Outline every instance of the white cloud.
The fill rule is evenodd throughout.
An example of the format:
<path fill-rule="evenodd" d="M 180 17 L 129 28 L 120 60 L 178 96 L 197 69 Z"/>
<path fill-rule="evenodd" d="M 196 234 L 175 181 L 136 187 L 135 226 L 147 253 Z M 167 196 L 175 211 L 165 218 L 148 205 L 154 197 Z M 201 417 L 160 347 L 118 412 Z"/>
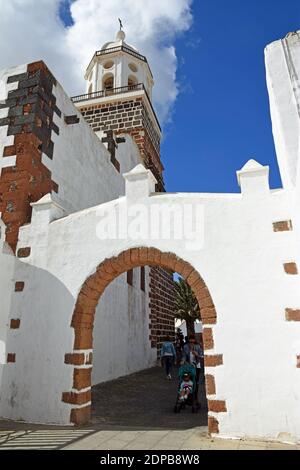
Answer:
<path fill-rule="evenodd" d="M 126 41 L 138 48 L 140 52 L 148 58 L 156 83 L 154 91 L 154 101 L 162 120 L 166 120 L 178 93 L 178 87 L 176 80 L 177 59 L 174 44 L 176 37 L 188 29 L 192 21 L 191 6 L 192 0 L 77 0 L 70 5 L 74 25 L 65 29 L 58 17 L 59 0 L 0 0 L 0 68 L 41 59 L 45 61 L 70 95 L 82 93 L 85 89 L 83 75 L 86 67 L 95 51 L 108 41 L 113 40 L 118 27 L 117 17 L 122 18 L 126 35 Z"/>

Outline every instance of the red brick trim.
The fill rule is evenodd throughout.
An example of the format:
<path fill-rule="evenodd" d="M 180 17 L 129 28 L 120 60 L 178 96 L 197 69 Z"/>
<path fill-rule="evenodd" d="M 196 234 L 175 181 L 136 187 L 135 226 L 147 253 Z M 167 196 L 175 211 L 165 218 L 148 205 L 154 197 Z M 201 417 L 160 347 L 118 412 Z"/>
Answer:
<path fill-rule="evenodd" d="M 22 292 L 24 290 L 25 284 L 25 283 L 21 281 L 17 281 L 15 284 L 15 292 Z"/>
<path fill-rule="evenodd" d="M 288 308 L 285 310 L 286 320 L 289 321 L 300 321 L 300 310 L 298 309 L 292 309 Z"/>
<path fill-rule="evenodd" d="M 18 249 L 17 253 L 17 257 L 20 258 L 25 258 L 29 257 L 31 252 L 31 248 L 29 247 L 24 247 L 26 248 L 22 248 Z"/>
<path fill-rule="evenodd" d="M 87 391 L 85 391 L 81 393 L 67 392 L 63 393 L 62 396 L 62 401 L 65 403 L 73 404 L 78 405 L 82 405 L 91 402 L 91 390 Z"/>
<path fill-rule="evenodd" d="M 213 375 L 206 374 L 205 376 L 206 386 L 206 391 L 207 395 L 214 395 L 216 394 L 216 390 L 215 379 Z"/>
<path fill-rule="evenodd" d="M 91 368 L 85 369 L 79 369 L 75 368 L 74 370 L 73 387 L 74 389 L 79 391 L 83 389 L 91 387 L 91 374 L 92 370 Z"/>
<path fill-rule="evenodd" d="M 90 352 L 87 354 L 83 353 L 79 353 L 73 352 L 74 353 L 69 353 L 65 355 L 65 362 L 66 364 L 77 365 L 91 365 L 92 363 L 93 358 L 93 354 L 94 353 Z"/>
<path fill-rule="evenodd" d="M 16 155 L 16 164 L 11 167 L 3 168 L 0 178 L 0 211 L 6 227 L 6 241 L 15 253 L 18 240 L 19 227 L 30 222 L 32 213 L 31 202 L 36 202 L 43 196 L 53 190 L 57 191 L 58 187 L 51 179 L 51 173 L 47 167 L 42 161 L 42 154 L 46 154 L 51 159 L 53 155 L 54 144 L 51 140 L 52 131 L 59 132 L 57 125 L 53 121 L 53 115 L 60 113 L 55 103 L 56 99 L 52 92 L 53 86 L 57 82 L 44 63 L 40 61 L 28 65 L 25 73 L 8 77 L 8 83 L 18 82 L 17 89 L 9 91 L 7 99 L 8 115 L 6 119 L 8 127 L 7 135 L 14 137 L 13 144 L 4 148 L 3 157 Z"/>
<path fill-rule="evenodd" d="M 210 416 L 208 416 L 208 428 L 209 434 L 218 434 L 219 432 L 219 424 L 218 420 L 214 417 Z"/>
<path fill-rule="evenodd" d="M 223 355 L 219 355 L 205 355 L 204 357 L 205 363 L 205 367 L 216 367 L 222 365 L 223 365 Z"/>
<path fill-rule="evenodd" d="M 291 231 L 293 230 L 292 220 L 286 220 L 284 221 L 273 222 L 273 228 L 274 232 Z"/>
<path fill-rule="evenodd" d="M 218 413 L 223 412 L 227 412 L 226 403 L 225 401 L 215 400 L 208 400 L 208 407 L 209 411 Z"/>
<path fill-rule="evenodd" d="M 95 273 L 87 279 L 80 290 L 74 310 L 71 325 L 74 329 L 75 336 L 74 343 L 74 353 L 65 355 L 65 364 L 82 365 L 83 355 L 75 353 L 76 350 L 93 350 L 93 327 L 95 311 L 101 296 L 108 284 L 121 274 L 135 268 L 146 265 L 163 268 L 178 273 L 185 278 L 192 289 L 199 303 L 202 320 L 204 324 L 215 324 L 217 320 L 217 314 L 209 291 L 204 281 L 192 265 L 171 253 L 164 253 L 154 248 L 134 248 L 123 252 L 118 256 L 104 260 L 98 267 Z M 78 368 L 74 368 L 73 388 L 78 391 L 91 387 L 91 368 Z M 71 422 L 82 425 L 90 415 L 90 411 L 89 407 L 71 410 Z M 215 367 L 223 364 L 223 355 L 205 355 L 205 367 Z M 204 346 L 206 351 L 214 347 L 212 328 L 206 328 Z M 208 379 L 207 386 L 211 392 L 212 381 Z M 153 343 L 155 342 L 155 335 L 151 333 L 150 338 Z M 70 399 L 70 392 L 63 397 Z M 225 404 L 222 409 L 226 408 Z"/>
<path fill-rule="evenodd" d="M 206 350 L 210 350 L 214 348 L 214 345 L 213 332 L 212 328 L 204 328 L 203 331 L 203 339 L 204 349 Z"/>
<path fill-rule="evenodd" d="M 16 361 L 16 354 L 14 353 L 8 353 L 7 356 L 7 363 L 15 363 Z"/>
<path fill-rule="evenodd" d="M 71 423 L 78 425 L 82 425 L 87 423 L 90 421 L 91 417 L 91 407 L 92 406 L 88 405 L 85 407 L 72 409 L 71 412 L 70 419 Z"/>
<path fill-rule="evenodd" d="M 292 275 L 296 275 L 298 274 L 298 270 L 297 265 L 295 262 L 284 263 L 284 269 L 287 274 Z"/>
<path fill-rule="evenodd" d="M 10 328 L 13 329 L 19 329 L 20 327 L 20 319 L 11 319 L 10 324 Z"/>

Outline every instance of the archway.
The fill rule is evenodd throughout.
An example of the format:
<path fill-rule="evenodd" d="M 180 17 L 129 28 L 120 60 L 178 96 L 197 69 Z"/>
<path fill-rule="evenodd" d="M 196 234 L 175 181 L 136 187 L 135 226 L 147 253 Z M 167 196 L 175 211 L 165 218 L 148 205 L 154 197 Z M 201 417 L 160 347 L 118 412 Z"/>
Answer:
<path fill-rule="evenodd" d="M 199 303 L 201 313 L 201 317 L 204 327 L 203 334 L 205 357 L 205 366 L 212 367 L 223 363 L 223 355 L 207 355 L 207 352 L 214 348 L 214 343 L 212 325 L 217 324 L 217 316 L 213 301 L 204 281 L 192 265 L 176 256 L 175 254 L 163 252 L 155 248 L 147 248 L 143 247 L 129 249 L 114 257 L 104 260 L 95 271 L 85 282 L 80 290 L 74 310 L 71 325 L 74 329 L 74 352 L 66 354 L 64 362 L 74 366 L 73 384 L 72 391 L 63 393 L 62 401 L 75 406 L 71 410 L 70 421 L 77 425 L 89 422 L 91 415 L 91 377 L 93 350 L 93 329 L 95 313 L 98 302 L 105 289 L 116 277 L 125 272 L 140 266 L 159 266 L 180 274 L 192 288 Z M 208 400 L 208 409 L 213 412 L 226 411 L 226 404 L 213 400 Z M 206 375 L 206 392 L 208 396 L 215 394 L 215 380 L 213 375 Z M 208 421 L 209 432 L 218 433 L 218 420 L 214 417 L 209 415 Z M 223 409 L 219 409 L 221 404 Z"/>
<path fill-rule="evenodd" d="M 128 86 L 129 88 L 132 87 L 134 88 L 137 84 L 138 82 L 136 76 L 132 75 L 131 74 L 128 78 Z"/>
<path fill-rule="evenodd" d="M 107 93 L 108 92 L 112 90 L 113 90 L 114 86 L 114 75 L 111 73 L 107 73 L 103 78 L 103 91 L 104 89 Z"/>

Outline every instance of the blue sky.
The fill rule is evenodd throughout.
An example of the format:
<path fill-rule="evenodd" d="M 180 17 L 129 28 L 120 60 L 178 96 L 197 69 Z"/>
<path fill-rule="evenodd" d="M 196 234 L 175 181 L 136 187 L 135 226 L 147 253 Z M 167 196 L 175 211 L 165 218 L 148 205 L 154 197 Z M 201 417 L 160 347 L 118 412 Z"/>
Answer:
<path fill-rule="evenodd" d="M 166 187 L 168 191 L 223 192 L 239 192 L 235 171 L 241 168 L 249 158 L 254 158 L 261 163 L 270 166 L 270 187 L 277 187 L 281 185 L 273 141 L 265 76 L 264 57 L 264 47 L 269 43 L 283 37 L 290 31 L 300 29 L 300 0 L 194 0 L 192 9 L 194 20 L 191 29 L 176 40 L 176 51 L 179 63 L 178 70 L 178 79 L 181 91 L 175 104 L 172 115 L 172 121 L 165 126 L 162 148 L 162 158 L 165 168 Z M 60 12 L 66 24 L 70 24 L 66 2 Z"/>

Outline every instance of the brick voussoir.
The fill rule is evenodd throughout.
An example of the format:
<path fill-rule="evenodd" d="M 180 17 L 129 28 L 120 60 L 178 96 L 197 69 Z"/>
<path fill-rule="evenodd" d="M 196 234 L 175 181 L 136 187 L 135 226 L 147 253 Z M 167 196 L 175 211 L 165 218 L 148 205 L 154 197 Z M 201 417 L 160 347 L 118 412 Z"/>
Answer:
<path fill-rule="evenodd" d="M 189 284 L 191 288 L 200 280 L 200 277 L 198 273 L 194 270 L 188 277 L 186 280 L 188 284 Z"/>
<path fill-rule="evenodd" d="M 139 263 L 140 259 L 140 249 L 138 248 L 135 248 L 131 249 L 131 260 L 136 266 Z"/>

